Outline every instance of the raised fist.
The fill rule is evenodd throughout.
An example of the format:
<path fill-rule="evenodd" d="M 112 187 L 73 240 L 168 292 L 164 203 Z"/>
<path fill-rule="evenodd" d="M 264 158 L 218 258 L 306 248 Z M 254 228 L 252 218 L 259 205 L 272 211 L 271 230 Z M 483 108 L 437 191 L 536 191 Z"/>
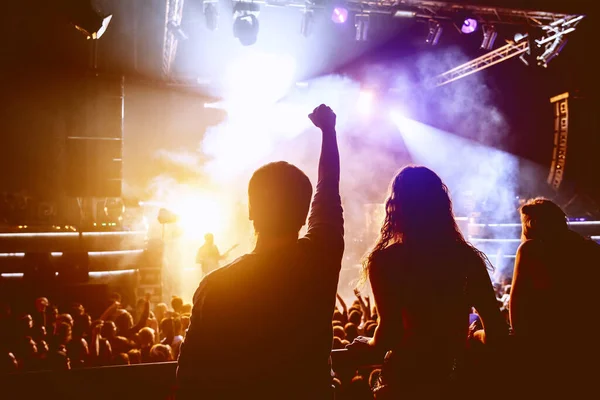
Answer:
<path fill-rule="evenodd" d="M 332 130 L 335 129 L 336 121 L 336 115 L 331 108 L 323 104 L 314 109 L 314 111 L 309 115 L 309 119 L 313 122 L 313 124 L 317 127 L 324 131 Z"/>

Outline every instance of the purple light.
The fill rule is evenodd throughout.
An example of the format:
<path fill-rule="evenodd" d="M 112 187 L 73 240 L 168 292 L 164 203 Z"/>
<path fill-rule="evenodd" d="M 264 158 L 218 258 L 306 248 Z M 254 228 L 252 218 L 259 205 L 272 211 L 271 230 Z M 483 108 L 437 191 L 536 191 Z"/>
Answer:
<path fill-rule="evenodd" d="M 338 24 L 342 24 L 346 22 L 348 17 L 348 10 L 342 7 L 337 7 L 333 10 L 331 18 L 334 23 Z"/>
<path fill-rule="evenodd" d="M 466 18 L 463 22 L 461 29 L 461 32 L 465 34 L 469 34 L 474 32 L 477 28 L 478 24 L 476 20 L 472 18 Z"/>

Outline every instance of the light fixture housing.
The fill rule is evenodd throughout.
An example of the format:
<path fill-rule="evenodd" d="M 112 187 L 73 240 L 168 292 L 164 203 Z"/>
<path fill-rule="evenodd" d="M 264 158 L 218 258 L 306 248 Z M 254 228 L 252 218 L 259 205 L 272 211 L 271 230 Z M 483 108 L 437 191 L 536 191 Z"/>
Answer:
<path fill-rule="evenodd" d="M 347 8 L 346 8 L 342 6 L 336 6 L 335 8 L 334 6 L 331 16 L 331 20 L 336 24 L 343 24 L 347 21 L 349 13 Z"/>
<path fill-rule="evenodd" d="M 356 33 L 355 37 L 356 41 L 367 41 L 369 32 L 370 16 L 367 14 L 355 14 L 355 25 Z"/>
<path fill-rule="evenodd" d="M 477 30 L 478 24 L 477 20 L 476 19 L 471 17 L 466 17 L 462 22 L 461 28 L 460 29 L 463 34 L 469 34 L 473 33 Z"/>
<path fill-rule="evenodd" d="M 70 22 L 77 30 L 81 32 L 89 39 L 99 39 L 106 31 L 112 19 L 112 15 L 103 15 L 93 7 L 92 2 L 88 0 L 65 0 L 62 4 L 65 14 Z"/>
<path fill-rule="evenodd" d="M 427 43 L 433 46 L 437 45 L 443 31 L 443 28 L 439 22 L 435 20 L 430 20 L 429 23 L 429 29 L 427 37 L 426 42 Z"/>
<path fill-rule="evenodd" d="M 307 37 L 311 34 L 313 25 L 314 23 L 314 14 L 313 10 L 307 9 L 303 11 L 301 23 L 300 32 L 302 36 Z"/>
<path fill-rule="evenodd" d="M 258 17 L 260 10 L 259 4 L 252 2 L 240 1 L 235 4 L 233 11 L 233 33 L 243 46 L 250 46 L 256 43 L 259 31 L 259 24 Z"/>
<path fill-rule="evenodd" d="M 203 11 L 205 19 L 205 25 L 208 30 L 212 31 L 216 31 L 218 27 L 218 21 L 219 15 L 217 6 L 212 2 L 205 2 Z"/>
<path fill-rule="evenodd" d="M 494 26 L 492 25 L 484 25 L 482 26 L 483 38 L 482 43 L 480 47 L 481 49 L 486 50 L 491 50 L 493 47 L 498 34 Z"/>

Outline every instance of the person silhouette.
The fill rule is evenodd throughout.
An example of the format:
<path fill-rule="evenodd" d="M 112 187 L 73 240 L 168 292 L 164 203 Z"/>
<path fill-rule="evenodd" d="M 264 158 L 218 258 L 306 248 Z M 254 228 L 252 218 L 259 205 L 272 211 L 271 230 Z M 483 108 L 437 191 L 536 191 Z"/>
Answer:
<path fill-rule="evenodd" d="M 387 352 L 376 394 L 376 398 L 393 399 L 402 397 L 431 399 L 444 397 L 455 380 L 463 362 L 469 323 L 469 316 L 472 305 L 476 308 L 484 324 L 486 341 L 498 343 L 508 336 L 508 327 L 500 312 L 487 268 L 489 262 L 486 256 L 467 242 L 456 224 L 447 187 L 433 171 L 423 166 L 406 166 L 392 180 L 390 192 L 385 204 L 385 217 L 378 240 L 366 260 L 362 278 L 370 281 L 379 317 L 379 323 L 372 338 L 358 337 L 348 347 L 350 351 L 373 350 L 382 355 Z"/>
<path fill-rule="evenodd" d="M 196 263 L 200 266 L 203 276 L 208 274 L 218 268 L 221 261 L 227 258 L 231 251 L 235 249 L 237 245 L 233 246 L 224 253 L 220 254 L 218 247 L 214 243 L 214 235 L 211 233 L 207 233 L 204 237 L 205 242 L 199 249 L 196 256 Z"/>
<path fill-rule="evenodd" d="M 269 163 L 255 171 L 248 184 L 249 218 L 253 223 L 257 238 L 254 251 L 211 273 L 203 278 L 194 296 L 194 304 L 186 337 L 179 354 L 177 374 L 180 399 L 203 398 L 236 399 L 249 398 L 272 399 L 330 399 L 333 393 L 330 360 L 333 331 L 331 320 L 335 305 L 338 280 L 344 247 L 343 214 L 339 192 L 340 164 L 335 128 L 336 116 L 328 106 L 320 105 L 309 117 L 322 132 L 322 143 L 316 192 L 313 199 L 311 181 L 300 169 L 286 162 Z M 306 222 L 312 197 L 312 204 L 306 236 L 299 238 L 299 231 Z M 306 296 L 306 290 L 311 290 L 311 296 Z"/>
<path fill-rule="evenodd" d="M 515 376 L 527 378 L 518 385 L 529 389 L 529 394 L 549 396 L 555 398 L 559 396 L 577 398 L 587 397 L 588 390 L 595 390 L 595 378 L 591 375 L 599 355 L 597 340 L 582 340 L 582 331 L 566 326 L 567 317 L 570 321 L 584 322 L 597 313 L 599 302 L 596 287 L 600 279 L 600 245 L 580 235 L 569 228 L 565 214 L 560 207 L 551 201 L 543 198 L 528 200 L 520 209 L 522 228 L 522 241 L 516 256 L 509 306 L 510 320 L 518 346 L 516 367 L 522 372 Z"/>

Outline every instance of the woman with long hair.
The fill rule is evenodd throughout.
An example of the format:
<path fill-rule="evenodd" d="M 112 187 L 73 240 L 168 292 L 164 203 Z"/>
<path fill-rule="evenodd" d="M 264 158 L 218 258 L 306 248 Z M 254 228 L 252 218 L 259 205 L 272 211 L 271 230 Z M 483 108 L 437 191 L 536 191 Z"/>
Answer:
<path fill-rule="evenodd" d="M 379 315 L 379 322 L 373 338 L 358 338 L 348 347 L 355 350 L 368 347 L 386 355 L 380 381 L 380 389 L 375 391 L 377 398 L 398 398 L 403 395 L 412 398 L 437 398 L 443 396 L 460 367 L 467 340 L 471 307 L 475 307 L 483 321 L 485 333 L 484 340 L 491 342 L 508 336 L 508 328 L 500 312 L 487 269 L 490 265 L 486 256 L 465 240 L 455 221 L 448 189 L 439 176 L 429 169 L 421 166 L 406 166 L 392 180 L 390 192 L 385 204 L 386 213 L 379 239 L 364 263 L 364 279 L 370 281 Z"/>

